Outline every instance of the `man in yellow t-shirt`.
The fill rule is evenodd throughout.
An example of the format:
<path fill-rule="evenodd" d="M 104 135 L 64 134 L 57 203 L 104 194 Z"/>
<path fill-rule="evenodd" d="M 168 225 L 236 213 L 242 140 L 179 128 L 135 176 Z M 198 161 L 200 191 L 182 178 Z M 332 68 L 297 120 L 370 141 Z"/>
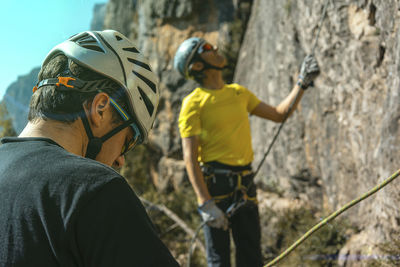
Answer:
<path fill-rule="evenodd" d="M 209 266 L 230 266 L 230 228 L 236 248 L 236 266 L 263 266 L 260 243 L 261 237 L 255 185 L 252 181 L 251 163 L 253 158 L 250 127 L 248 118 L 249 114 L 277 122 L 281 122 L 287 117 L 290 105 L 299 94 L 291 112 L 295 110 L 304 92 L 319 73 L 319 69 L 316 59 L 311 55 L 307 56 L 303 61 L 298 82 L 289 95 L 276 107 L 268 105 L 260 100 L 246 88 L 237 84 L 225 84 L 222 75 L 222 70 L 226 64 L 226 58 L 219 54 L 217 48 L 201 38 L 193 37 L 184 41 L 177 50 L 174 61 L 174 68 L 187 79 L 194 79 L 201 85 L 184 98 L 179 118 L 179 128 L 182 140 L 184 159 L 189 178 L 197 197 L 200 215 L 205 222 L 204 231 L 207 250 L 207 260 Z M 239 201 L 246 203 L 234 213 L 230 213 L 230 208 Z"/>

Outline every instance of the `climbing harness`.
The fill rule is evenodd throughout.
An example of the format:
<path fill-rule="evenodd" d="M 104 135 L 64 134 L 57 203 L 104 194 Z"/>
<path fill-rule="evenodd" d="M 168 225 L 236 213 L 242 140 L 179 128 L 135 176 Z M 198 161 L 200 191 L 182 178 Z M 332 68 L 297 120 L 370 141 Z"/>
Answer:
<path fill-rule="evenodd" d="M 334 219 L 345 211 L 374 194 L 375 193 L 397 178 L 400 174 L 400 168 L 388 178 L 379 184 L 363 195 L 351 201 L 338 210 L 333 213 L 319 223 L 313 227 L 294 243 L 277 257 L 264 266 L 269 267 L 277 263 L 285 257 L 315 232 Z"/>
<path fill-rule="evenodd" d="M 205 178 L 206 184 L 211 186 L 217 183 L 216 175 L 222 175 L 221 179 L 225 179 L 228 181 L 229 187 L 233 189 L 229 192 L 225 194 L 220 194 L 218 195 L 212 194 L 214 199 L 216 203 L 231 198 L 233 203 L 227 209 L 226 213 L 230 218 L 233 214 L 233 211 L 238 210 L 238 205 L 234 204 L 242 199 L 246 201 L 240 201 L 242 202 L 251 201 L 257 204 L 257 200 L 256 197 L 251 197 L 247 194 L 250 187 L 246 185 L 245 180 L 250 179 L 252 180 L 253 172 L 249 170 L 234 171 L 230 169 L 218 168 L 203 164 L 201 167 Z"/>

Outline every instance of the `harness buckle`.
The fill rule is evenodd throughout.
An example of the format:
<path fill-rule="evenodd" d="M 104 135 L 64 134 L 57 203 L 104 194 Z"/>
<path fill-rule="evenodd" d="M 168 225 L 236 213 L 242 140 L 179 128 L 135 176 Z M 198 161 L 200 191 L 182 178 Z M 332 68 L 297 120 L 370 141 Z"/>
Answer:
<path fill-rule="evenodd" d="M 210 166 L 203 164 L 201 164 L 201 169 L 203 173 L 207 176 L 209 176 L 215 173 L 213 173 L 213 168 Z"/>
<path fill-rule="evenodd" d="M 235 186 L 234 185 L 233 177 L 231 176 L 229 176 L 229 186 L 231 187 Z"/>
<path fill-rule="evenodd" d="M 236 201 L 231 204 L 225 212 L 228 218 L 230 218 L 242 207 L 248 204 L 248 203 L 247 199 L 241 199 L 243 200 Z"/>

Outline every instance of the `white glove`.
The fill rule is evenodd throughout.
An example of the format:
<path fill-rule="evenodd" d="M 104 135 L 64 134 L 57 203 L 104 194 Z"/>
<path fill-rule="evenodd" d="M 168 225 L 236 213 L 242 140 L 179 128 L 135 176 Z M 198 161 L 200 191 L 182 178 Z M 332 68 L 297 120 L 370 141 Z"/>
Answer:
<path fill-rule="evenodd" d="M 205 202 L 205 203 L 198 207 L 199 212 L 202 218 L 209 226 L 217 228 L 221 228 L 226 231 L 228 228 L 228 220 L 225 214 L 221 209 L 217 207 L 214 201 L 215 200 L 209 200 Z"/>

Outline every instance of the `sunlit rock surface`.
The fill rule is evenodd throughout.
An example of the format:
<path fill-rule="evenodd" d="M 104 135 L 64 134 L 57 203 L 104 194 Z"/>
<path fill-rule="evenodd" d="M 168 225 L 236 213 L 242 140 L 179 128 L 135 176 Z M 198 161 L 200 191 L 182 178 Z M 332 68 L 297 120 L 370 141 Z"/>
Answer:
<path fill-rule="evenodd" d="M 298 109 L 288 121 L 261 170 L 257 180 L 261 191 L 272 190 L 279 192 L 283 203 L 292 203 L 296 199 L 313 209 L 334 210 L 367 191 L 392 173 L 398 168 L 400 103 L 399 98 L 399 2 L 392 0 L 329 1 L 327 14 L 315 52 L 321 68 L 321 74 L 315 82 L 315 87 L 308 89 Z M 305 55 L 311 52 L 325 1 L 321 0 L 309 0 L 201 1 L 197 0 L 151 1 L 112 0 L 107 5 L 104 27 L 119 30 L 137 42 L 140 49 L 150 60 L 152 66 L 159 76 L 162 97 L 157 118 L 149 146 L 152 152 L 151 170 L 153 182 L 162 189 L 177 188 L 184 175 L 184 170 L 177 120 L 182 99 L 195 87 L 194 83 L 184 81 L 172 68 L 173 56 L 179 44 L 188 37 L 200 36 L 219 46 L 228 57 L 232 71 L 225 73 L 227 80 L 245 85 L 264 101 L 276 106 L 289 92 L 296 82 L 298 69 Z M 358 230 L 357 236 L 349 238 L 342 251 L 343 256 L 358 253 L 377 254 L 375 245 L 390 242 L 390 232 L 399 229 L 399 182 L 396 181 L 374 196 L 343 214 Z M 279 125 L 256 118 L 251 118 L 253 142 L 255 153 L 254 168 L 258 165 Z M 348 266 L 364 264 L 341 256 L 339 263 Z M 260 194 L 261 207 L 265 207 L 270 200 L 267 194 Z M 273 231 L 265 218 L 263 228 Z"/>

